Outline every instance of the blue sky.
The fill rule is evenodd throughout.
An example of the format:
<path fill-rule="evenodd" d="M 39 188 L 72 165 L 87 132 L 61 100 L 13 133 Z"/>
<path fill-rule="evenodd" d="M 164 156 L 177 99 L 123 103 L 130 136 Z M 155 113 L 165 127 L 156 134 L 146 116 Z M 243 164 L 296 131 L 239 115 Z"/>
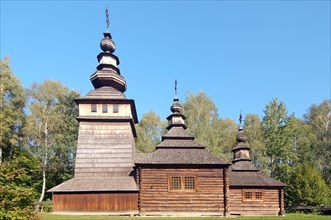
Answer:
<path fill-rule="evenodd" d="M 263 110 L 272 98 L 277 98 L 285 103 L 289 112 L 301 118 L 312 103 L 318 104 L 330 97 L 330 1 L 44 1 L 1 1 L 1 60 L 5 56 L 10 56 L 12 72 L 19 77 L 24 87 L 28 87 L 34 82 L 41 82 L 47 79 L 58 80 L 68 87 L 86 95 L 93 87 L 89 80 L 97 65 L 96 57 L 100 51 L 99 43 L 106 28 L 104 8 L 108 5 L 110 14 L 110 31 L 117 47 L 114 54 L 119 56 L 121 73 L 127 81 L 126 97 L 135 100 L 139 117 L 153 109 L 164 120 L 169 114 L 174 92 L 174 81 L 178 80 L 178 96 L 183 102 L 187 92 L 195 93 L 203 91 L 214 100 L 221 118 L 228 117 L 237 121 L 240 110 L 245 114 L 251 113 L 263 116 Z"/>

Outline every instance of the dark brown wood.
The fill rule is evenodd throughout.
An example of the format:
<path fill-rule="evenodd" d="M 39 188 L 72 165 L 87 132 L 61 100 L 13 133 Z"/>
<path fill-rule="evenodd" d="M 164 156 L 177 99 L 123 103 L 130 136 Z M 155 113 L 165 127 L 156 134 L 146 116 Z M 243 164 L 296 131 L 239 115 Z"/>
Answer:
<path fill-rule="evenodd" d="M 223 180 L 224 184 L 223 182 L 224 188 L 223 187 L 224 194 L 224 216 L 228 216 L 229 215 L 228 202 L 229 183 L 228 174 L 228 169 L 226 168 L 224 169 L 223 170 L 223 178 L 224 176 Z"/>
<path fill-rule="evenodd" d="M 53 212 L 70 212 L 74 211 L 83 212 L 117 212 L 124 211 L 138 211 L 138 192 L 84 192 L 80 193 L 53 193 Z"/>
<path fill-rule="evenodd" d="M 150 212 L 215 212 L 223 214 L 224 212 L 224 196 L 223 192 L 224 188 L 223 183 L 223 168 L 202 168 L 198 169 L 168 168 L 161 169 L 147 168 L 142 168 L 140 171 L 140 180 L 139 184 L 140 188 L 140 210 L 143 215 Z M 169 176 L 174 175 L 179 176 L 196 176 L 196 190 L 185 190 L 171 191 L 168 187 L 168 182 Z"/>
<path fill-rule="evenodd" d="M 284 194 L 283 189 L 279 189 L 278 191 L 279 195 L 279 211 L 278 215 L 283 216 L 285 214 L 284 207 Z"/>

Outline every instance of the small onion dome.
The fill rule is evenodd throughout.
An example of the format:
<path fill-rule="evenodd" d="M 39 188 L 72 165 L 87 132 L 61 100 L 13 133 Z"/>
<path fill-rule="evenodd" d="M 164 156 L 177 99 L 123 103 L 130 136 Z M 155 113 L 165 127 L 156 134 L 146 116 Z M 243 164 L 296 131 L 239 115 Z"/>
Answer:
<path fill-rule="evenodd" d="M 242 142 L 246 142 L 247 138 L 245 136 L 243 128 L 240 126 L 239 131 L 239 132 L 236 138 L 237 142 L 241 143 Z"/>
<path fill-rule="evenodd" d="M 178 102 L 179 100 L 176 96 L 173 101 L 174 101 L 174 102 L 170 108 L 171 112 L 176 113 L 174 112 L 180 113 L 182 111 L 182 107 L 180 103 Z"/>
<path fill-rule="evenodd" d="M 116 47 L 114 42 L 112 41 L 111 36 L 109 32 L 105 32 L 107 33 L 104 33 L 104 38 L 102 39 L 100 43 L 100 47 L 104 52 L 108 52 L 113 53 L 115 51 Z"/>

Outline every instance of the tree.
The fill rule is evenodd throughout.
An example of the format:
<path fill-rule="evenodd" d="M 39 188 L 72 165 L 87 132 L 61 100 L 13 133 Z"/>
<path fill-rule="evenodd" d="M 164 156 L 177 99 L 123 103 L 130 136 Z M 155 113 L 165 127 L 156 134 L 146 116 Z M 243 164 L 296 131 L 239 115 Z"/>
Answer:
<path fill-rule="evenodd" d="M 252 114 L 247 114 L 244 120 L 244 126 L 245 134 L 247 138 L 247 143 L 248 145 L 251 149 L 251 156 L 252 162 L 257 168 L 261 170 L 265 173 L 269 173 L 268 172 L 267 164 L 269 163 L 269 159 L 266 155 L 266 147 L 263 138 L 263 130 L 262 126 L 261 121 L 258 115 Z"/>
<path fill-rule="evenodd" d="M 312 130 L 316 136 L 316 142 L 314 143 L 314 147 L 316 154 L 316 158 L 315 165 L 322 173 L 324 178 L 328 184 L 331 184 L 331 162 L 330 158 L 331 156 L 331 100 L 326 100 L 319 105 L 313 104 L 309 109 L 307 113 L 304 117 L 306 122 L 311 126 Z"/>
<path fill-rule="evenodd" d="M 40 168 L 36 162 L 28 155 L 20 154 L 22 155 L 18 155 L 14 154 L 11 161 L 6 161 L 0 165 L 0 219 L 37 219 L 37 216 L 33 212 L 33 202 L 35 199 L 37 194 L 34 187 L 33 188 L 32 183 L 36 180 L 33 178 Z"/>
<path fill-rule="evenodd" d="M 46 80 L 42 84 L 34 83 L 28 92 L 30 99 L 29 107 L 30 115 L 28 115 L 25 129 L 25 133 L 27 138 L 27 150 L 38 159 L 41 164 L 42 170 L 42 187 L 40 195 L 39 202 L 43 201 L 45 193 L 47 180 L 47 174 L 51 172 L 53 176 L 56 176 L 57 168 L 63 166 L 63 164 L 71 169 L 73 161 L 75 148 L 76 148 L 76 141 L 78 125 L 74 118 L 77 114 L 77 105 L 72 101 L 80 95 L 74 91 L 69 91 L 69 89 L 57 81 Z M 61 180 L 66 177 L 60 177 Z"/>
<path fill-rule="evenodd" d="M 152 110 L 151 112 L 144 114 L 140 122 L 136 127 L 138 137 L 136 143 L 136 147 L 139 152 L 150 152 L 154 151 L 156 146 L 161 142 L 161 136 L 165 133 L 166 123 L 166 122 L 161 121 L 160 116 L 156 115 Z"/>
<path fill-rule="evenodd" d="M 218 114 L 217 109 L 214 103 L 211 98 L 207 96 L 204 92 L 200 92 L 197 94 L 193 94 L 189 93 L 187 94 L 185 103 L 183 103 L 183 114 L 187 117 L 185 122 L 191 135 L 195 137 L 196 142 L 206 147 L 208 151 L 213 152 L 217 152 L 219 151 L 218 147 L 219 139 L 218 129 L 215 128 L 218 126 Z"/>
<path fill-rule="evenodd" d="M 271 177 L 282 180 L 282 181 L 286 182 L 289 177 L 290 173 L 290 166 L 293 161 L 293 154 L 290 136 L 291 132 L 291 124 L 290 118 L 294 116 L 287 116 L 287 109 L 284 103 L 277 100 L 279 99 L 273 99 L 265 108 L 264 112 L 265 116 L 264 116 L 262 121 L 263 133 L 264 140 L 266 147 L 266 155 L 269 159 L 268 169 L 269 168 Z"/>
<path fill-rule="evenodd" d="M 303 206 L 325 206 L 331 204 L 331 194 L 330 189 L 325 182 L 322 177 L 322 176 L 317 169 L 315 169 L 313 165 L 306 162 L 295 167 L 290 179 L 286 192 L 288 199 L 284 200 L 290 205 Z"/>
<path fill-rule="evenodd" d="M 316 154 L 314 148 L 314 144 L 316 141 L 316 137 L 312 130 L 310 126 L 301 119 L 295 118 L 296 117 L 291 117 L 289 123 L 291 126 L 290 141 L 292 146 L 291 147 L 293 151 L 293 165 L 300 164 L 304 162 L 308 162 L 313 163 L 316 159 Z"/>
<path fill-rule="evenodd" d="M 0 61 L 0 123 L 0 165 L 3 160 L 11 159 L 14 148 L 18 148 L 20 145 L 20 141 L 22 136 L 21 132 L 24 122 L 25 117 L 23 109 L 24 109 L 26 99 L 25 96 L 24 91 L 19 81 L 14 74 L 12 74 L 9 64 L 9 58 L 5 57 L 4 60 Z"/>
<path fill-rule="evenodd" d="M 185 103 L 183 103 L 183 113 L 186 117 L 186 124 L 191 135 L 195 137 L 195 141 L 200 144 L 206 147 L 206 150 L 223 159 L 230 161 L 233 156 L 232 149 L 236 143 L 237 126 L 235 122 L 229 118 L 223 119 L 219 118 L 217 109 L 212 99 L 203 92 L 199 92 L 198 94 L 194 94 L 188 93 L 186 99 Z"/>
<path fill-rule="evenodd" d="M 74 101 L 75 99 L 80 98 L 80 94 L 75 91 L 68 91 L 66 95 L 59 98 L 59 109 L 58 107 L 59 116 L 64 123 L 62 125 L 56 139 L 56 146 L 53 151 L 49 158 L 49 164 L 53 164 L 48 169 L 48 177 L 47 182 L 50 187 L 58 185 L 64 181 L 69 179 L 73 177 L 76 152 L 79 126 L 78 122 L 75 117 L 77 117 L 79 113 L 77 104 Z"/>
<path fill-rule="evenodd" d="M 238 127 L 236 123 L 232 120 L 228 118 L 224 119 L 219 119 L 217 124 L 214 128 L 215 137 L 211 140 L 217 141 L 216 143 L 211 146 L 214 146 L 212 153 L 217 156 L 225 160 L 230 162 L 233 158 L 233 154 L 232 149 L 236 146 L 237 142 L 236 143 L 236 138 L 238 131 Z"/>

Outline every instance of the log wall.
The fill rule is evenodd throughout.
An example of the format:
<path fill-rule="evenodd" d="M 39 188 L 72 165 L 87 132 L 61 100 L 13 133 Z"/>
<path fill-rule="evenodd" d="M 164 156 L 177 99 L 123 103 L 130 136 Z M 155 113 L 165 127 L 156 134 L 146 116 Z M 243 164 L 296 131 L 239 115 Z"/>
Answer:
<path fill-rule="evenodd" d="M 243 201 L 242 190 L 244 189 L 236 189 L 230 188 L 229 197 L 229 211 L 231 215 L 278 215 L 280 210 L 279 204 L 279 191 L 278 189 L 247 189 L 247 191 L 257 190 L 261 191 L 263 190 L 264 192 L 264 200 L 262 201 Z"/>
<path fill-rule="evenodd" d="M 138 211 L 138 192 L 84 192 L 80 193 L 53 193 L 53 212 L 70 212 L 74 211 L 85 212 L 115 212 L 134 211 Z"/>
<path fill-rule="evenodd" d="M 216 212 L 223 215 L 224 211 L 224 202 L 223 169 L 218 168 L 180 169 L 165 169 L 141 168 L 139 171 L 139 182 L 140 192 L 139 203 L 140 211 L 142 215 L 152 212 L 154 213 L 171 212 Z M 177 176 L 179 175 L 188 176 L 196 176 L 196 191 L 172 191 L 168 189 L 168 176 Z"/>

